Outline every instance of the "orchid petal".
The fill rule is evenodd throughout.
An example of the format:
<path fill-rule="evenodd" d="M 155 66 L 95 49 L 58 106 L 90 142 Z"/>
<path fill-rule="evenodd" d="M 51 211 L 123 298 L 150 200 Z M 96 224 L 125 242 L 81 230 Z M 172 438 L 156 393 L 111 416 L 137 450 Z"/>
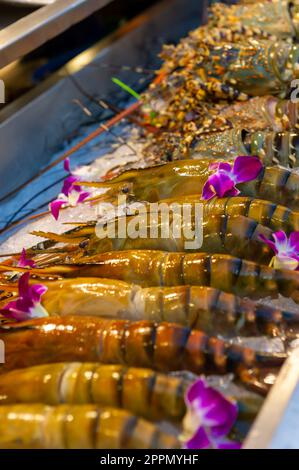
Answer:
<path fill-rule="evenodd" d="M 204 426 L 205 428 L 209 428 L 211 435 L 216 438 L 226 435 L 230 430 L 237 417 L 237 404 L 229 400 L 217 390 L 207 385 L 204 379 L 200 378 L 189 387 L 186 393 L 185 399 L 188 410 L 188 413 L 186 414 L 185 429 L 189 429 L 189 432 L 196 431 L 196 427 Z"/>
<path fill-rule="evenodd" d="M 232 169 L 231 164 L 227 162 L 220 162 L 218 165 L 218 171 L 221 170 L 228 173 L 231 173 Z"/>
<path fill-rule="evenodd" d="M 30 287 L 30 292 L 29 294 L 34 303 L 39 302 L 40 302 L 42 296 L 48 289 L 47 287 L 41 284 L 35 284 Z"/>
<path fill-rule="evenodd" d="M 229 162 L 218 162 L 210 164 L 209 169 L 210 171 L 214 171 L 214 173 L 210 175 L 203 187 L 202 196 L 203 199 L 208 200 L 216 195 L 220 197 L 229 196 L 235 196 L 241 193 L 235 186 L 235 184 L 255 179 L 260 172 L 263 166 L 258 157 L 240 156 L 235 159 L 233 170 Z"/>
<path fill-rule="evenodd" d="M 8 302 L 0 312 L 4 317 L 12 318 L 18 321 L 24 320 L 30 318 L 38 317 L 47 316 L 48 314 L 40 302 L 42 295 L 47 291 L 47 287 L 40 284 L 29 286 L 29 279 L 31 273 L 27 272 L 20 277 L 18 285 L 19 293 L 19 299 Z"/>
<path fill-rule="evenodd" d="M 19 293 L 20 297 L 26 297 L 28 292 L 29 286 L 29 282 L 30 274 L 29 272 L 25 272 L 20 278 L 18 283 Z"/>
<path fill-rule="evenodd" d="M 219 166 L 219 162 L 212 162 L 214 163 L 210 163 L 209 168 L 208 166 L 209 171 L 217 171 Z"/>
<path fill-rule="evenodd" d="M 52 214 L 55 219 L 58 220 L 59 216 L 59 213 L 62 207 L 62 206 L 66 204 L 66 201 L 58 199 L 57 199 L 53 201 L 52 201 L 49 206 Z"/>
<path fill-rule="evenodd" d="M 70 160 L 69 158 L 65 158 L 64 161 L 64 170 L 69 173 L 71 173 L 70 166 Z"/>
<path fill-rule="evenodd" d="M 229 191 L 234 188 L 235 183 L 230 175 L 226 173 L 220 171 L 210 176 L 208 180 L 210 184 L 214 189 L 216 194 L 220 197 L 224 197 L 228 191 Z"/>
<path fill-rule="evenodd" d="M 292 232 L 289 237 L 289 246 L 293 252 L 295 252 L 297 255 L 299 252 L 299 231 L 295 231 L 297 232 Z"/>
<path fill-rule="evenodd" d="M 4 308 L 0 310 L 1 315 L 5 316 L 4 317 L 18 321 L 22 321 L 27 319 L 28 318 L 28 314 L 24 312 L 19 310 L 16 306 L 16 302 L 14 301 L 10 301 Z"/>
<path fill-rule="evenodd" d="M 188 390 L 187 390 L 185 398 L 187 406 L 191 405 L 193 401 L 198 399 L 203 391 L 205 387 L 205 382 L 203 379 L 199 378 L 199 379 L 192 383 Z"/>
<path fill-rule="evenodd" d="M 24 247 L 22 250 L 22 251 L 18 264 L 19 267 L 25 267 L 26 265 L 26 251 Z"/>
<path fill-rule="evenodd" d="M 195 392 L 198 392 L 198 397 L 194 399 L 191 410 L 195 413 L 198 408 L 198 412 L 201 417 L 202 424 L 210 428 L 213 436 L 222 436 L 228 433 L 237 417 L 237 405 L 228 399 L 218 391 L 209 386 L 205 385 L 202 388 L 198 387 L 193 389 L 193 395 L 195 398 Z"/>
<path fill-rule="evenodd" d="M 240 191 L 235 187 L 231 188 L 233 189 L 227 191 L 225 195 L 225 196 L 230 197 L 234 197 L 239 195 L 240 193 Z"/>
<path fill-rule="evenodd" d="M 80 188 L 79 184 L 75 184 L 77 183 L 81 180 L 77 177 L 78 176 L 72 175 L 68 177 L 64 180 L 64 181 L 62 189 L 62 193 L 66 196 L 68 196 L 73 189 L 79 190 L 80 192 Z"/>
<path fill-rule="evenodd" d="M 27 297 L 19 297 L 16 301 L 16 305 L 15 307 L 18 311 L 23 312 L 29 313 L 32 308 L 34 307 L 34 303 L 30 297 L 29 296 Z"/>
<path fill-rule="evenodd" d="M 233 170 L 234 178 L 235 183 L 241 183 L 253 180 L 257 177 L 263 167 L 263 166 L 259 158 L 255 156 L 238 156 L 234 162 Z"/>
<path fill-rule="evenodd" d="M 275 245 L 278 251 L 279 252 L 283 250 L 286 251 L 288 247 L 288 239 L 286 233 L 283 231 L 278 231 L 274 233 L 273 232 L 272 236 L 275 242 Z"/>
<path fill-rule="evenodd" d="M 75 192 L 79 193 L 83 192 L 82 189 L 81 185 L 77 184 L 79 183 L 74 183 L 72 187 L 70 192 L 76 191 Z"/>
<path fill-rule="evenodd" d="M 223 396 L 217 407 L 215 406 L 213 410 L 210 411 L 209 415 L 206 415 L 206 419 L 212 419 L 219 422 L 219 425 L 215 426 L 211 428 L 211 435 L 214 437 L 218 437 L 225 436 L 231 429 L 233 425 L 236 420 L 238 413 L 238 409 L 237 404 L 230 401 Z"/>
<path fill-rule="evenodd" d="M 299 264 L 299 256 L 298 259 L 292 257 L 280 256 L 275 256 L 274 259 L 273 264 L 273 268 L 276 269 L 282 269 L 295 270 L 298 268 Z"/>
<path fill-rule="evenodd" d="M 82 191 L 79 195 L 77 202 L 78 204 L 84 202 L 84 200 L 85 200 L 90 196 L 90 192 L 85 191 L 87 192 Z"/>
<path fill-rule="evenodd" d="M 278 251 L 276 247 L 276 244 L 272 241 L 266 238 L 263 234 L 259 234 L 259 238 L 271 248 L 274 252 L 276 255 L 278 252 Z"/>
<path fill-rule="evenodd" d="M 226 439 L 223 439 L 219 440 L 213 441 L 213 444 L 214 448 L 225 450 L 236 450 L 242 448 L 241 443 L 234 441 L 233 441 Z"/>
<path fill-rule="evenodd" d="M 17 265 L 19 267 L 29 267 L 33 268 L 36 267 L 36 263 L 32 260 L 26 258 L 26 251 L 24 247 L 23 249 Z"/>
<path fill-rule="evenodd" d="M 208 179 L 207 182 L 204 184 L 201 197 L 202 199 L 207 200 L 212 199 L 216 194 L 212 186 L 210 184 Z"/>
<path fill-rule="evenodd" d="M 210 442 L 207 433 L 203 427 L 201 426 L 191 438 L 187 442 L 186 440 L 185 447 L 188 449 L 206 449 L 210 447 Z"/>

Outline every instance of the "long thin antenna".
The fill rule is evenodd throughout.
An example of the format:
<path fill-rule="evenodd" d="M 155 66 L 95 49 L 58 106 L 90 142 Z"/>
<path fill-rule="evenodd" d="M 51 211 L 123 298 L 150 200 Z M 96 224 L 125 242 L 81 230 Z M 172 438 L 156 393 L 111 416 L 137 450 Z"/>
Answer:
<path fill-rule="evenodd" d="M 0 202 L 15 194 L 15 193 L 28 186 L 29 184 L 64 160 L 69 157 L 100 135 L 106 131 L 103 127 L 99 126 L 98 128 L 67 151 L 61 156 L 56 159 L 50 164 L 45 167 L 24 183 L 20 185 L 16 188 L 0 198 Z M 134 103 L 117 115 L 111 118 L 105 125 L 108 129 L 112 127 L 124 119 L 139 108 L 142 104 L 139 102 Z"/>
<path fill-rule="evenodd" d="M 48 165 L 42 169 L 32 177 L 5 195 L 0 198 L 0 202 L 12 196 L 17 192 L 22 189 L 26 187 L 32 182 L 40 176 L 44 174 L 56 165 L 74 153 L 88 143 L 93 140 L 100 135 L 106 130 L 100 127 L 75 145 L 61 156 Z M 137 101 L 111 118 L 105 125 L 110 128 L 125 119 L 131 118 L 131 115 L 140 108 L 142 102 Z M 159 84 L 166 77 L 166 73 L 161 71 L 153 81 L 153 83 Z M 149 130 L 154 131 L 154 129 L 150 129 L 150 126 L 144 126 Z"/>

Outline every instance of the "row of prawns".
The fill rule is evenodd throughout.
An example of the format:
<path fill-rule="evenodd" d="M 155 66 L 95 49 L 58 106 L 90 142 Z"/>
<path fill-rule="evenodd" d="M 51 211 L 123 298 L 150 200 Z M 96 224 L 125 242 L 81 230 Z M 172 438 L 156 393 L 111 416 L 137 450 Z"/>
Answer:
<path fill-rule="evenodd" d="M 296 257 L 277 257 L 272 237 L 274 232 L 285 233 L 285 243 L 291 233 L 294 241 L 299 233 L 299 174 L 296 170 L 299 156 L 299 116 L 297 103 L 290 99 L 291 83 L 298 72 L 299 49 L 296 43 L 299 28 L 298 1 L 275 0 L 271 2 L 246 2 L 231 6 L 218 4 L 212 7 L 208 24 L 195 30 L 175 48 L 166 47 L 163 52 L 164 63 L 156 81 L 144 94 L 140 117 L 147 121 L 146 109 L 151 108 L 151 123 L 157 130 L 144 150 L 161 163 L 144 169 L 125 171 L 107 181 L 80 182 L 80 186 L 101 188 L 106 191 L 101 201 L 117 202 L 118 195 L 128 195 L 129 215 L 113 217 L 100 227 L 107 235 L 99 237 L 99 220 L 81 223 L 64 233 L 34 231 L 46 240 L 1 264 L 0 337 L 5 347 L 5 361 L 0 370 L 0 448 L 177 448 L 183 445 L 187 410 L 186 393 L 201 374 L 215 383 L 225 396 L 238 403 L 239 415 L 229 437 L 243 439 L 287 356 L 289 345 L 298 335 L 299 311 L 299 276 Z M 165 234 L 165 214 L 156 203 L 160 201 L 169 206 L 187 206 L 189 218 L 180 220 L 182 230 Z M 200 201 L 202 238 L 200 248 L 189 244 L 188 233 L 195 231 Z M 131 237 L 128 232 L 137 219 L 130 203 L 138 207 L 143 236 Z M 277 351 L 271 347 L 273 339 L 280 339 L 283 347 Z M 174 227 L 178 222 L 171 211 L 167 222 Z M 252 161 L 255 171 L 247 175 Z"/>

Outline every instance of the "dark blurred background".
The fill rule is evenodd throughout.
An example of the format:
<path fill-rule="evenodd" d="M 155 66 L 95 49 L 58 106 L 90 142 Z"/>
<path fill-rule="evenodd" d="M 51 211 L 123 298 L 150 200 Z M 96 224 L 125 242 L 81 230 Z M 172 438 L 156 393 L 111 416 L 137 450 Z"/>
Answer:
<path fill-rule="evenodd" d="M 98 41 L 111 33 L 132 18 L 150 6 L 158 2 L 158 0 L 114 0 L 105 7 L 74 26 L 21 59 L 0 70 L 0 78 L 6 83 L 6 102 L 4 106 L 17 98 L 44 80 L 74 57 Z M 27 7 L 20 5 L 22 0 L 15 0 L 9 3 L 9 0 L 4 1 L 0 0 L 0 28 L 3 28 L 34 11 L 39 6 Z M 34 0 L 34 2 L 46 2 L 51 0 Z M 27 0 L 23 0 L 25 4 Z"/>

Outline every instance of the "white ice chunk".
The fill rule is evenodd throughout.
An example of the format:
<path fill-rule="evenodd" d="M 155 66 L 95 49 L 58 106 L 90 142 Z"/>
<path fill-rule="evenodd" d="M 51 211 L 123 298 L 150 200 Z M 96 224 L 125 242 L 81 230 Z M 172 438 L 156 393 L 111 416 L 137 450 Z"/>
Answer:
<path fill-rule="evenodd" d="M 28 248 L 44 240 L 42 237 L 39 237 L 29 234 L 33 231 L 40 231 L 62 233 L 75 227 L 71 222 L 85 222 L 102 219 L 101 222 L 105 223 L 116 215 L 112 209 L 112 204 L 108 204 L 103 202 L 93 205 L 86 203 L 74 207 L 70 207 L 65 209 L 60 212 L 59 220 L 57 222 L 51 214 L 47 215 L 28 223 L 4 242 L 0 246 L 0 254 L 5 253 L 17 253 L 21 251 L 23 247 Z M 78 167 L 73 173 L 80 176 L 82 180 L 90 181 L 102 179 L 108 171 L 133 163 L 137 166 L 145 166 L 142 153 L 143 145 L 139 142 L 132 140 L 129 145 L 123 145 L 95 160 L 91 165 Z M 98 188 L 87 188 L 94 196 L 105 193 L 105 190 Z M 119 208 L 117 215 L 124 214 L 127 205 Z M 65 225 L 66 221 L 69 224 Z"/>
<path fill-rule="evenodd" d="M 241 337 L 237 336 L 228 340 L 232 344 L 236 344 L 241 346 L 248 347 L 256 351 L 264 352 L 269 353 L 280 353 L 285 352 L 284 342 L 279 337 L 273 338 L 268 338 L 267 336 L 251 337 Z"/>
<path fill-rule="evenodd" d="M 299 306 L 293 299 L 285 297 L 280 294 L 279 294 L 277 298 L 266 297 L 262 298 L 257 301 L 258 303 L 281 309 L 290 312 L 294 313 L 299 314 Z"/>

